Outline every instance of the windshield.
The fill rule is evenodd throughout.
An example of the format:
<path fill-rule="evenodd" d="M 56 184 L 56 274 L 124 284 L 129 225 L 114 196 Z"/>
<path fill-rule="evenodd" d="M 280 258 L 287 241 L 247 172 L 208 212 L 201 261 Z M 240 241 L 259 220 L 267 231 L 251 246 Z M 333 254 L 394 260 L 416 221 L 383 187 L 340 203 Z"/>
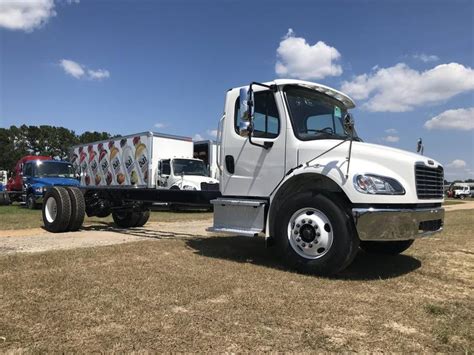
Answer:
<path fill-rule="evenodd" d="M 203 161 L 199 160 L 181 159 L 174 159 L 172 163 L 174 175 L 187 175 L 208 176 L 207 171 Z"/>
<path fill-rule="evenodd" d="M 344 139 L 348 136 L 343 127 L 343 119 L 347 112 L 343 105 L 336 100 L 332 99 L 321 93 L 305 88 L 289 86 L 285 89 L 288 106 L 295 134 L 299 139 L 304 140 L 325 139 L 329 138 Z"/>
<path fill-rule="evenodd" d="M 61 162 L 37 162 L 35 169 L 35 176 L 40 177 L 63 177 L 74 178 L 75 176 L 73 166 L 69 164 Z"/>

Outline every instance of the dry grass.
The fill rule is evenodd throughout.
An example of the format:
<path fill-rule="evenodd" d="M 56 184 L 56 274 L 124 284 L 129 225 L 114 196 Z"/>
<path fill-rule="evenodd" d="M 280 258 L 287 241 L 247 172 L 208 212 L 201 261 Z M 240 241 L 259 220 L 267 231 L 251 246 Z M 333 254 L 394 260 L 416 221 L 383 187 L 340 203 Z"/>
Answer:
<path fill-rule="evenodd" d="M 0 206 L 0 230 L 24 229 L 31 228 L 39 228 L 43 226 L 42 215 L 41 210 L 30 210 L 17 204 L 7 206 Z M 211 217 L 213 213 L 198 211 L 181 211 L 177 212 L 161 211 L 156 211 L 151 213 L 150 220 L 152 222 L 169 221 L 167 222 L 178 221 L 184 221 L 206 219 Z M 110 216 L 106 218 L 101 218 L 93 217 L 84 219 L 86 224 L 103 223 L 112 223 L 112 219 Z"/>
<path fill-rule="evenodd" d="M 387 351 L 468 352 L 473 350 L 473 313 L 474 222 L 472 210 L 447 213 L 445 232 L 429 239 L 419 241 L 403 255 L 388 258 L 371 256 L 361 252 L 352 266 L 337 278 L 327 279 L 297 274 L 280 269 L 270 249 L 264 249 L 263 240 L 232 237 L 210 237 L 163 239 L 105 247 L 35 254 L 19 254 L 0 258 L 0 286 L 2 298 L 0 313 L 0 351 L 21 350 L 37 352 L 88 352 L 104 350 L 210 351 L 214 352 L 261 351 Z"/>

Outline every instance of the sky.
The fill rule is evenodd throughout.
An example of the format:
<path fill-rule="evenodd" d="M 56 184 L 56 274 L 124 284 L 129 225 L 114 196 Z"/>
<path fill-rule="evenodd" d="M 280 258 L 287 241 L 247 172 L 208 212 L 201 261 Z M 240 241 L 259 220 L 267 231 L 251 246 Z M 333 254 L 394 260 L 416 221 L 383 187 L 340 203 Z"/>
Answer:
<path fill-rule="evenodd" d="M 353 111 L 358 133 L 365 141 L 415 151 L 418 138 L 423 138 L 425 154 L 443 163 L 447 180 L 474 178 L 474 2 L 470 0 L 432 1 L 251 1 L 51 0 L 0 0 L 0 128 L 23 124 L 64 126 L 78 133 L 96 130 L 119 134 L 154 131 L 206 139 L 215 137 L 218 120 L 222 114 L 226 90 L 256 81 L 270 81 L 276 78 L 294 78 L 318 82 L 343 91 L 353 98 L 357 106 Z"/>

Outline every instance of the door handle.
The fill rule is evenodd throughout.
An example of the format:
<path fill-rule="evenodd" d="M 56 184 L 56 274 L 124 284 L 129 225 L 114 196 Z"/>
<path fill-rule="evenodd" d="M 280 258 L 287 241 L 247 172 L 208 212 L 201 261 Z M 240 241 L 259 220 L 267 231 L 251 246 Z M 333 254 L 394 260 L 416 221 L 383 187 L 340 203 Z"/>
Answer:
<path fill-rule="evenodd" d="M 235 166 L 234 157 L 230 155 L 226 155 L 225 158 L 225 163 L 227 171 L 231 174 L 233 174 L 235 171 Z"/>

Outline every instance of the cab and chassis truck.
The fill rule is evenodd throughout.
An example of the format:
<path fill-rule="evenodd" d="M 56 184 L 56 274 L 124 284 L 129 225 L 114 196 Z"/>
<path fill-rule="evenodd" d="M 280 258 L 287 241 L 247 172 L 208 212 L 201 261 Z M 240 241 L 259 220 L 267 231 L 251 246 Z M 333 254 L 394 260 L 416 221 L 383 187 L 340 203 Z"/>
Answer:
<path fill-rule="evenodd" d="M 360 247 L 367 252 L 397 254 L 409 248 L 415 239 L 442 231 L 444 218 L 443 199 L 443 167 L 436 161 L 427 157 L 388 147 L 363 142 L 354 129 L 354 122 L 349 110 L 355 107 L 353 100 L 343 93 L 323 85 L 304 81 L 280 79 L 264 84 L 254 82 L 247 86 L 227 91 L 223 116 L 218 123 L 218 165 L 220 172 L 220 191 L 175 191 L 145 187 L 54 187 L 47 191 L 43 208 L 43 218 L 46 230 L 60 232 L 79 229 L 86 214 L 90 216 L 104 216 L 111 213 L 117 226 L 126 228 L 144 225 L 148 219 L 151 203 L 158 202 L 212 203 L 214 207 L 214 223 L 208 230 L 251 237 L 265 236 L 267 246 L 272 247 L 285 264 L 300 271 L 323 275 L 329 275 L 341 271 L 351 263 Z"/>

